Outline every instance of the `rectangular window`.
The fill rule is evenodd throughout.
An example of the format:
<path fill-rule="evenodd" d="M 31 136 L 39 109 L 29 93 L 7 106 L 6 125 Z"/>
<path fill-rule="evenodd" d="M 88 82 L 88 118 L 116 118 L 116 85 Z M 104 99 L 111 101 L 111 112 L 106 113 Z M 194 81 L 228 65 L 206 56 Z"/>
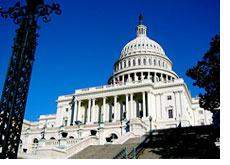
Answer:
<path fill-rule="evenodd" d="M 201 110 L 199 110 L 199 114 L 203 114 L 203 111 Z"/>
<path fill-rule="evenodd" d="M 68 108 L 66 108 L 66 112 L 68 112 Z"/>
<path fill-rule="evenodd" d="M 67 126 L 68 119 L 67 121 L 66 119 L 64 125 Z"/>
<path fill-rule="evenodd" d="M 168 118 L 173 118 L 173 111 L 174 110 L 170 109 L 168 111 Z"/>
<path fill-rule="evenodd" d="M 172 98 L 170 94 L 168 97 L 167 95 L 167 100 L 172 100 Z"/>

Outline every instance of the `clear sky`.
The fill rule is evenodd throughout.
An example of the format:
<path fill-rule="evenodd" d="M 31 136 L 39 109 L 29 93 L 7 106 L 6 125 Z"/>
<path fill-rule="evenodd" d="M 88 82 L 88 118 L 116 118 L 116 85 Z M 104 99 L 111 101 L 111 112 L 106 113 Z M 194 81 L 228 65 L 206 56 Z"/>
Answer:
<path fill-rule="evenodd" d="M 197 61 L 202 59 L 205 52 L 209 50 L 211 38 L 217 34 L 220 34 L 220 0 L 134 0 L 50 0 L 45 0 L 45 3 L 50 4 L 57 1 L 61 6 L 62 11 L 61 15 L 52 14 L 52 20 L 48 23 L 39 22 L 41 29 L 36 31 L 41 35 L 37 40 L 38 44 L 36 51 L 25 115 L 26 119 L 34 121 L 38 119 L 40 115 L 56 113 L 56 101 L 59 95 L 73 94 L 76 89 L 105 85 L 113 70 L 113 65 L 119 57 L 122 49 L 128 42 L 136 37 L 135 29 L 138 24 L 138 19 L 140 12 L 143 16 L 143 24 L 147 26 L 147 36 L 160 44 L 173 63 L 173 70 L 177 73 L 179 77 L 184 79 L 193 97 L 197 97 L 202 90 L 192 85 L 193 81 L 185 74 L 186 70 L 196 65 Z M 13 24 L 12 19 L 0 17 L 0 95 L 2 92 L 4 83 L 11 54 L 15 29 L 19 27 Z M 0 5 L 5 11 L 19 0 L 0 0 Z M 21 0 L 21 4 L 25 4 L 25 0 Z"/>

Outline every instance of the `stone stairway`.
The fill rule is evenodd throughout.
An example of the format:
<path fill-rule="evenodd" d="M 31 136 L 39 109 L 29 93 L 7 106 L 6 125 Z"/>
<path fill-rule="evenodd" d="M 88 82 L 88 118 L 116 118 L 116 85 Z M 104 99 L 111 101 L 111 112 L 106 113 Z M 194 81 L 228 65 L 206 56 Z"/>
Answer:
<path fill-rule="evenodd" d="M 145 144 L 145 148 L 141 155 L 139 155 L 138 159 L 220 159 L 220 152 L 219 148 L 215 146 L 215 129 L 211 126 L 200 126 L 198 127 L 192 127 L 180 128 L 165 130 L 160 130 L 158 134 L 152 137 L 152 139 L 149 143 Z"/>
<path fill-rule="evenodd" d="M 138 144 L 144 137 L 140 137 L 142 138 L 132 138 L 128 140 L 124 143 L 122 144 L 115 144 L 97 145 L 93 145 L 88 147 L 82 151 L 76 154 L 69 158 L 70 159 L 110 159 L 117 153 L 125 146 L 129 147 L 128 148 L 128 154 L 132 149 L 132 148 Z"/>
<path fill-rule="evenodd" d="M 211 126 L 200 126 L 198 127 L 174 128 L 170 129 L 160 130 L 154 131 L 152 137 L 144 143 L 143 148 L 142 154 L 138 155 L 137 159 L 220 159 L 220 150 L 215 144 L 216 137 L 214 128 Z M 130 139 L 123 144 L 119 145 L 120 144 L 96 145 L 90 146 L 78 153 L 69 158 L 72 159 L 110 159 L 125 146 L 129 147 L 128 148 L 128 158 L 131 159 L 133 158 L 133 147 L 138 145 L 141 141 L 145 139 L 147 135 L 140 138 L 134 138 Z"/>

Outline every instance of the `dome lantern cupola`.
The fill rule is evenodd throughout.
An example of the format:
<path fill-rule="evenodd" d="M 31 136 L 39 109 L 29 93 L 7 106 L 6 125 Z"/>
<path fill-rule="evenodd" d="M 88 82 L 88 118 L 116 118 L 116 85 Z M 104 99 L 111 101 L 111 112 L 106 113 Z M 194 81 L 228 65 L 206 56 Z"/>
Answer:
<path fill-rule="evenodd" d="M 143 17 L 140 13 L 139 20 L 139 24 L 136 28 L 137 37 L 146 36 L 146 32 L 147 28 L 144 24 L 143 26 Z"/>

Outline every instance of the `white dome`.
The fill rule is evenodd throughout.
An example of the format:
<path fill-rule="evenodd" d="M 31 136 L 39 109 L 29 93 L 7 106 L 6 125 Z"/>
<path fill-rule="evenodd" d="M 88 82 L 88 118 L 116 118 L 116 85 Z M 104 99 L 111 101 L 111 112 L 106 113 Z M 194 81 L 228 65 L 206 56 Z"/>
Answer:
<path fill-rule="evenodd" d="M 140 14 L 139 20 L 139 24 L 136 28 L 136 34 L 137 34 L 136 38 L 126 44 L 122 50 L 119 59 L 115 62 L 114 67 L 114 72 L 109 79 L 108 84 L 113 83 L 118 80 L 122 80 L 123 82 L 140 80 L 144 79 L 149 78 L 153 80 L 153 82 L 158 81 L 163 81 L 170 80 L 174 79 L 178 77 L 176 73 L 172 71 L 172 63 L 165 53 L 163 49 L 159 44 L 148 37 L 146 33 L 147 28 L 142 22 L 143 17 Z M 130 80 L 130 76 L 132 77 Z"/>
<path fill-rule="evenodd" d="M 145 35 L 141 35 L 143 36 L 138 36 L 134 39 L 126 44 L 122 50 L 121 53 L 120 59 L 125 57 L 134 55 L 138 54 L 149 53 L 147 54 L 159 55 L 167 57 L 162 47 L 156 42 L 152 40 L 148 37 Z"/>

